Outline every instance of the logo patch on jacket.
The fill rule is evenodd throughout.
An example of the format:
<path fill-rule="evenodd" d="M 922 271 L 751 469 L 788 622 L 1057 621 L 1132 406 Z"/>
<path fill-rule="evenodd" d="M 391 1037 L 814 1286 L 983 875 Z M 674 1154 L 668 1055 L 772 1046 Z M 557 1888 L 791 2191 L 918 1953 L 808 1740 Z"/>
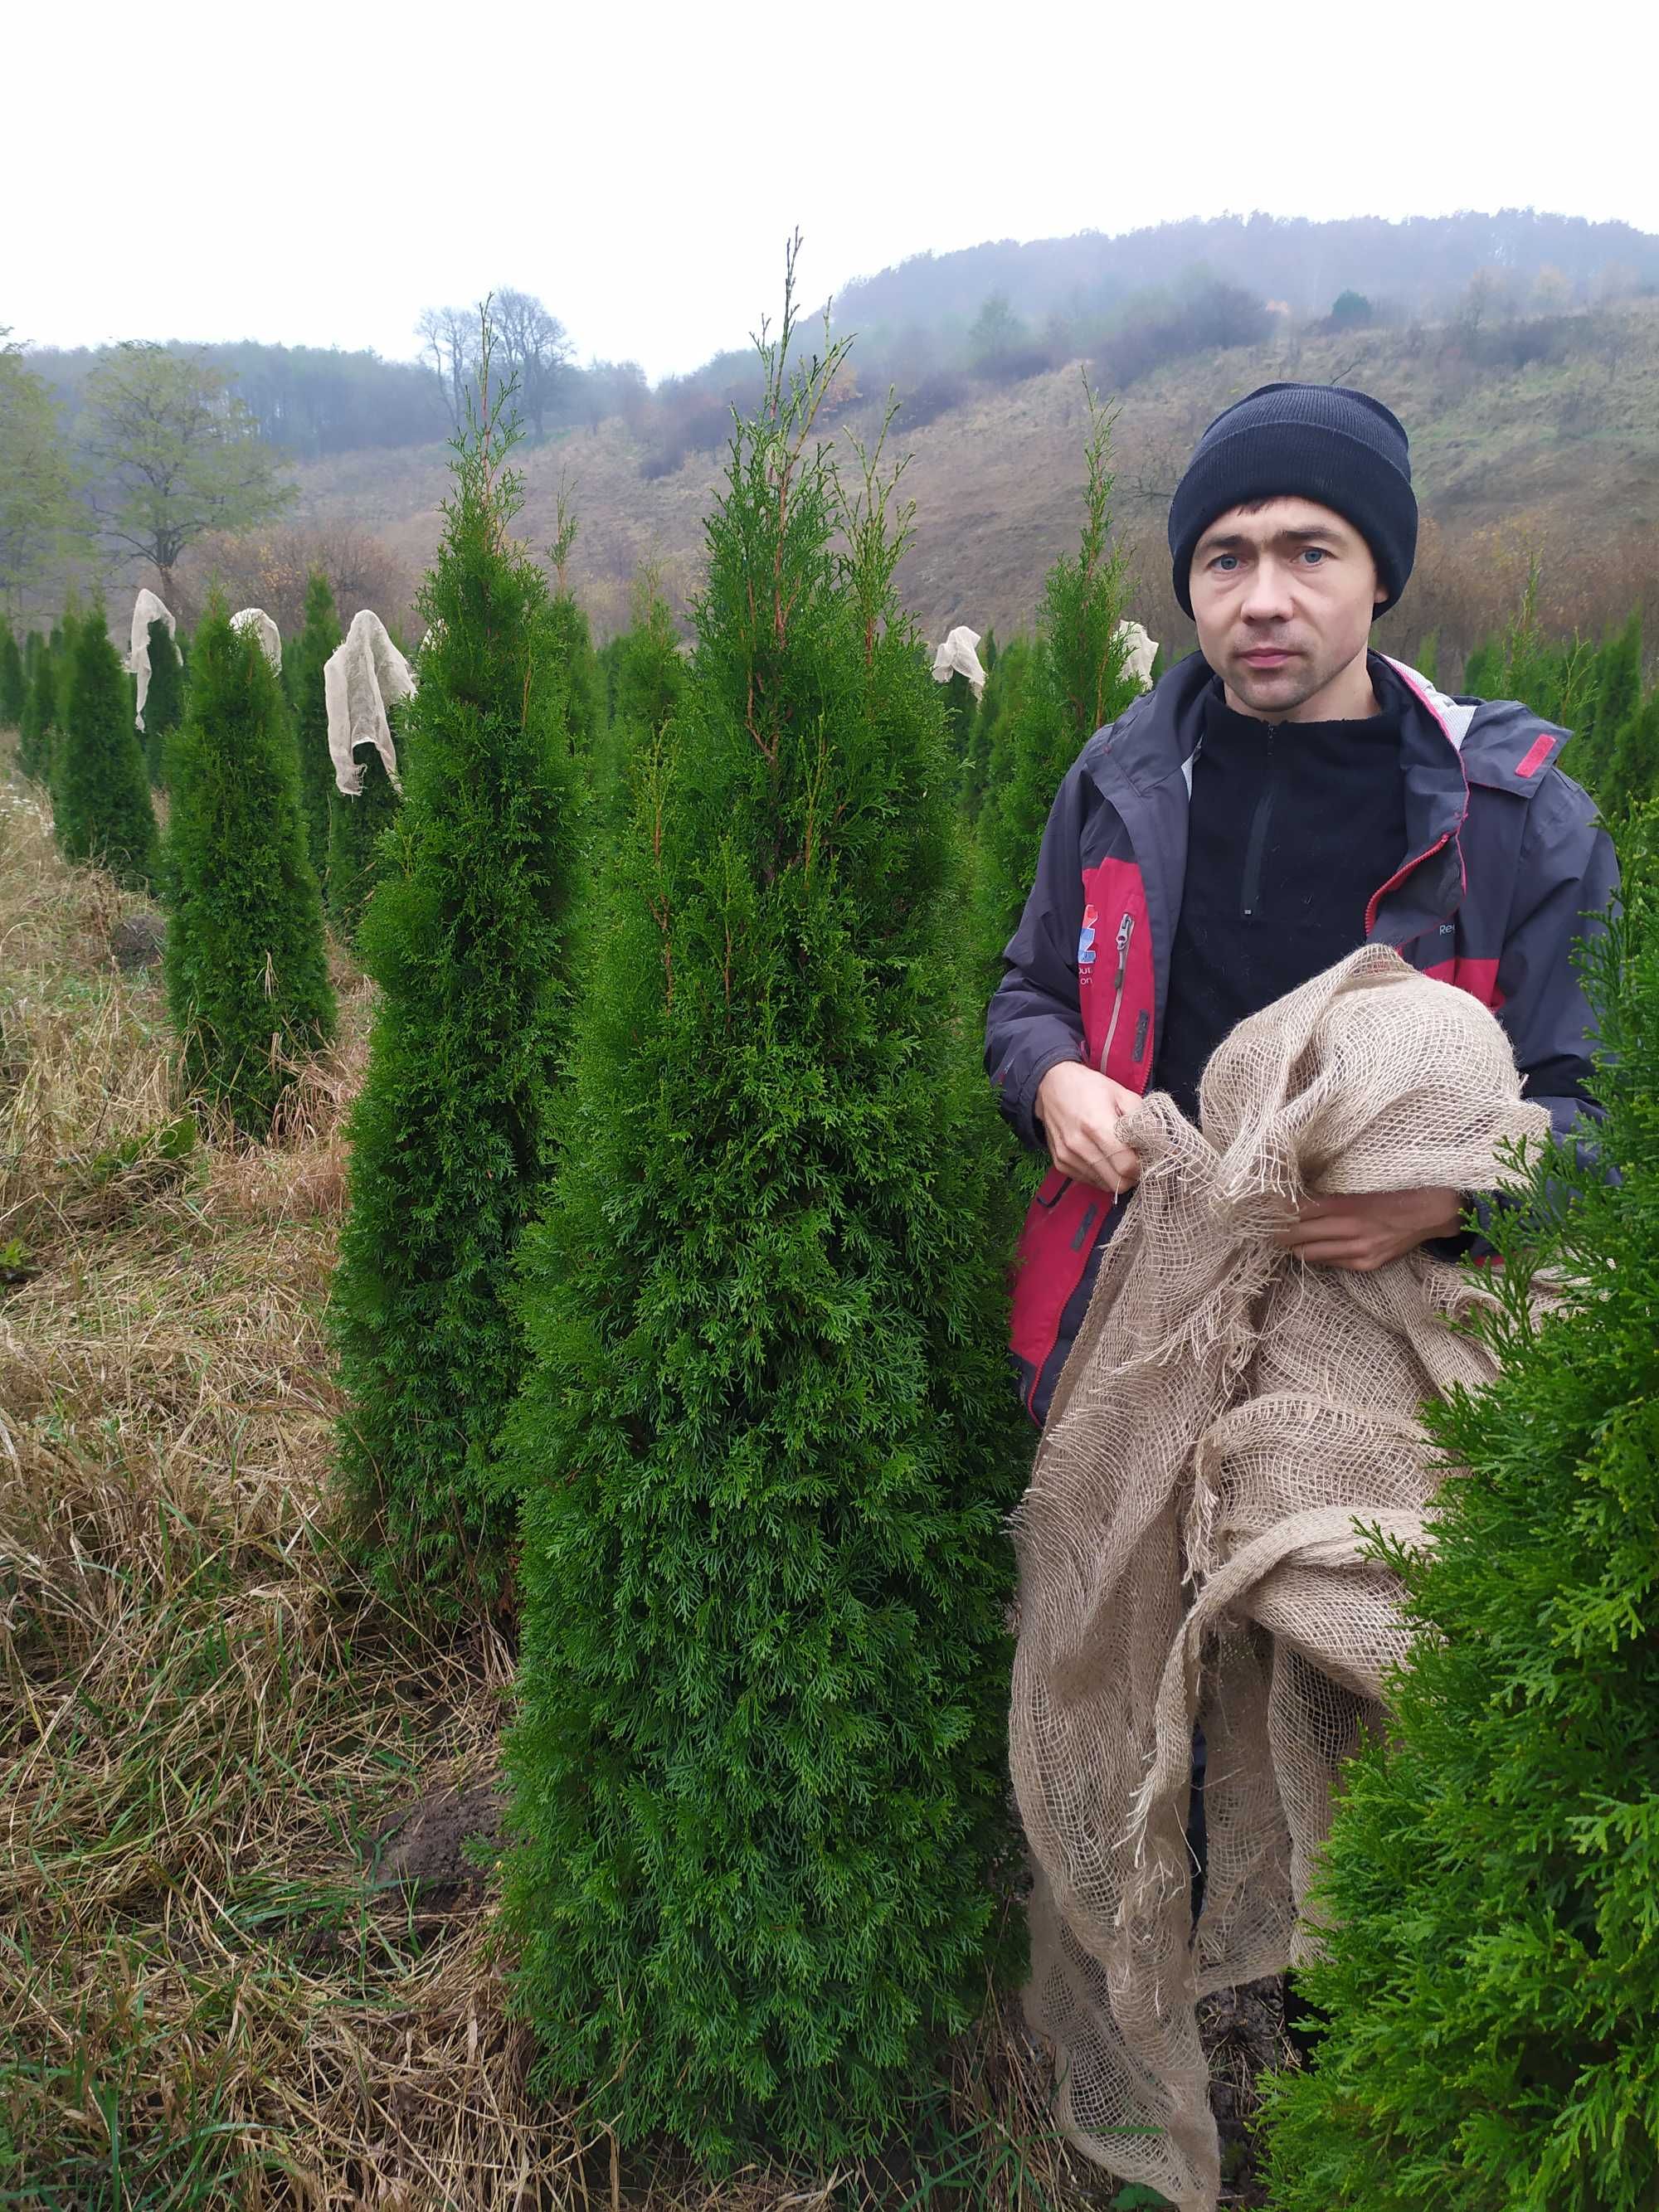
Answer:
<path fill-rule="evenodd" d="M 1096 945 L 1097 914 L 1096 906 L 1091 902 L 1085 908 L 1078 948 L 1078 963 L 1080 981 L 1088 980 L 1088 971 L 1097 958 Z"/>

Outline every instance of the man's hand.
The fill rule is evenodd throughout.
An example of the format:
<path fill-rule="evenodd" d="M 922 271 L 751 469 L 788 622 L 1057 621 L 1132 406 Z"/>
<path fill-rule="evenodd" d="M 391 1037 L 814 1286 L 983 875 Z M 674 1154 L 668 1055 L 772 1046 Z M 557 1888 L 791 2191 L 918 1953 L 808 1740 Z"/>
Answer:
<path fill-rule="evenodd" d="M 1134 1187 L 1141 1170 L 1137 1154 L 1115 1140 L 1118 1123 L 1143 1103 L 1138 1094 L 1081 1062 L 1060 1062 L 1048 1071 L 1039 1085 L 1036 1111 L 1043 1127 L 1053 1165 L 1077 1181 L 1116 1194 Z"/>
<path fill-rule="evenodd" d="M 1458 1191 L 1439 1187 L 1309 1200 L 1299 1207 L 1297 1221 L 1278 1234 L 1276 1242 L 1306 1261 L 1364 1272 L 1375 1271 L 1426 1241 L 1455 1233 L 1461 1224 L 1465 1203 Z"/>

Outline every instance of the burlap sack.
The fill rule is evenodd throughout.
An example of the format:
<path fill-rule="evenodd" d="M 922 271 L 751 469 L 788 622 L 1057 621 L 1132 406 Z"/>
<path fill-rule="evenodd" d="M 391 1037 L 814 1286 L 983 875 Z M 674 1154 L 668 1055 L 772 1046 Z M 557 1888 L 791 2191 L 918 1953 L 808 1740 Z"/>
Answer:
<path fill-rule="evenodd" d="M 151 675 L 148 629 L 153 621 L 164 621 L 170 636 L 176 635 L 176 619 L 158 596 L 144 587 L 137 593 L 131 621 L 128 669 L 137 677 L 135 726 L 142 734 L 145 727 L 143 717 Z"/>
<path fill-rule="evenodd" d="M 386 710 L 415 695 L 415 674 L 375 613 L 365 608 L 355 615 L 345 636 L 325 665 L 324 678 L 328 743 L 337 790 L 351 799 L 362 793 L 365 764 L 356 757 L 359 749 L 372 745 L 378 751 L 389 781 L 400 791 L 395 747 Z"/>
<path fill-rule="evenodd" d="M 233 630 L 252 629 L 258 638 L 265 658 L 274 672 L 280 674 L 282 664 L 282 649 L 280 632 L 273 618 L 263 608 L 251 607 L 238 611 L 230 617 Z"/>
<path fill-rule="evenodd" d="M 1237 1028 L 1205 1071 L 1196 1129 L 1161 1095 L 1146 1099 L 1122 1130 L 1144 1164 L 1139 1193 L 1104 1258 L 1088 1316 L 1064 1371 L 1015 1527 L 1022 1598 L 1010 1728 L 1013 1778 L 1036 1868 L 1030 2018 L 1055 2050 L 1062 2122 L 1081 2148 L 1118 2176 L 1152 2184 L 1182 2209 L 1215 2206 L 1220 2173 L 1194 2007 L 1199 1996 L 1286 1968 L 1315 1940 L 1301 1913 L 1340 1767 L 1363 1729 L 1380 1720 L 1382 1679 L 1406 1648 L 1391 1576 L 1363 1555 L 1365 1526 L 1415 1542 L 1439 1478 L 1414 1415 L 1424 1397 L 1491 1379 L 1491 1355 L 1449 1326 L 1487 1296 L 1420 1250 L 1368 1274 L 1296 1261 L 1270 1241 L 1300 1196 L 1437 1186 L 1488 1189 L 1514 1176 L 1499 1153 L 1548 1131 L 1546 1111 L 1525 1103 L 1504 1031 L 1471 996 L 1419 975 L 1390 949 L 1368 946 Z M 1194 1722 L 1207 1738 L 1208 1881 L 1194 1931 L 1187 1829 Z"/>

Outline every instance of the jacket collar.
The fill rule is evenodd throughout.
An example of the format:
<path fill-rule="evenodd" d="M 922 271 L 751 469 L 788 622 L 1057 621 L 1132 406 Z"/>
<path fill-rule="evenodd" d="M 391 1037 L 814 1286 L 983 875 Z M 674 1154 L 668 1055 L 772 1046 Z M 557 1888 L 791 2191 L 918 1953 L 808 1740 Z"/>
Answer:
<path fill-rule="evenodd" d="M 1404 665 L 1372 653 L 1367 662 L 1378 696 L 1401 711 L 1407 844 L 1400 868 L 1374 898 L 1367 925 L 1376 940 L 1402 945 L 1455 912 L 1467 887 L 1460 836 L 1468 807 L 1469 786 L 1462 756 L 1473 732 L 1487 719 L 1479 702 L 1451 699 Z M 1203 701 L 1217 680 L 1200 654 L 1193 653 L 1177 664 L 1085 748 L 1083 767 L 1103 797 L 1117 809 L 1138 848 L 1149 802 L 1185 805 L 1202 726 Z M 1158 886 L 1160 901 L 1178 910 L 1181 885 Z M 1177 842 L 1184 867 L 1184 833 Z"/>

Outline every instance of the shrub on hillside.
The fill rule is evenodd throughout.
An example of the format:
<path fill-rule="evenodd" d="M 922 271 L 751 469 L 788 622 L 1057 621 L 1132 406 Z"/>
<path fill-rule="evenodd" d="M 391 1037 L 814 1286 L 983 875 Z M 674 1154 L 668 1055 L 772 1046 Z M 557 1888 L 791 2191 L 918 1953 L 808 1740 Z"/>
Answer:
<path fill-rule="evenodd" d="M 634 816 L 574 1064 L 574 1096 L 549 1224 L 531 1238 L 524 1308 L 533 1361 L 509 1430 L 505 1468 L 523 1496 L 523 1619 L 507 1916 L 523 1954 L 515 2001 L 540 2038 L 539 2081 L 583 2087 L 592 2117 L 628 2142 L 665 2133 L 721 2167 L 762 2144 L 820 2167 L 897 2138 L 942 2039 L 977 2014 L 1001 1954 L 1008 1844 L 1005 1760 L 1009 1565 L 1001 1527 L 1022 1459 L 1004 1369 L 1005 1297 L 992 1126 L 962 988 L 951 811 L 936 687 L 892 592 L 896 539 L 879 483 L 842 514 L 849 551 L 836 555 L 835 486 L 809 423 L 840 349 L 787 384 L 787 313 L 762 410 L 735 437 L 684 700 L 666 737 L 636 760 Z"/>
<path fill-rule="evenodd" d="M 1279 2081 L 1273 2097 L 1273 2204 L 1291 2212 L 1644 2212 L 1659 2200 L 1659 1352 L 1653 1322 L 1659 1230 L 1659 815 L 1650 810 L 1626 842 L 1624 914 L 1589 951 L 1587 975 L 1601 1020 L 1596 1089 L 1607 1111 L 1593 1158 L 1564 1146 L 1542 1164 L 1532 1214 L 1497 1222 L 1498 1314 L 1483 1327 L 1504 1367 L 1488 1391 L 1428 1409 L 1426 1419 L 1457 1474 L 1442 1493 L 1431 1553 L 1398 1559 L 1415 1635 L 1409 1667 L 1397 1680 L 1390 1734 L 1355 1760 L 1329 1840 L 1321 1906 L 1334 1931 L 1304 1986 L 1326 2017 L 1311 2071 Z M 1528 1289 L 1553 1277 L 1564 1295 L 1542 1320 L 1528 1310 Z"/>
<path fill-rule="evenodd" d="M 968 378 L 957 372 L 943 371 L 923 377 L 913 386 L 901 392 L 898 421 L 905 432 L 924 427 L 965 404 L 973 392 Z"/>
<path fill-rule="evenodd" d="M 575 774 L 565 728 L 569 635 L 553 616 L 541 571 L 508 533 L 521 494 L 506 459 L 515 437 L 490 387 L 488 327 L 481 368 L 481 415 L 458 445 L 437 562 L 421 597 L 431 635 L 421 654 L 419 690 L 401 711 L 412 763 L 395 836 L 397 865 L 380 882 L 361 931 L 361 957 L 381 988 L 365 1084 L 351 1117 L 350 1205 L 331 1307 L 348 1408 L 341 1425 L 340 1472 L 361 1552 L 384 1590 L 446 1611 L 463 1611 L 496 1597 L 507 1571 L 514 1507 L 490 1472 L 497 1431 L 520 1374 L 520 1334 L 512 1311 L 514 1249 L 540 1194 L 549 1161 L 550 1098 L 563 1032 L 565 941 L 575 853 Z"/>
<path fill-rule="evenodd" d="M 222 603 L 211 606 L 196 637 L 186 714 L 169 739 L 165 767 L 170 804 L 165 871 L 170 913 L 164 968 L 172 1019 L 183 1043 L 185 1078 L 193 1090 L 232 1115 L 240 1129 L 258 1137 L 266 1134 L 301 1062 L 330 1040 L 335 1023 L 319 890 L 305 848 L 291 737 L 278 684 L 254 630 L 234 630 Z"/>

